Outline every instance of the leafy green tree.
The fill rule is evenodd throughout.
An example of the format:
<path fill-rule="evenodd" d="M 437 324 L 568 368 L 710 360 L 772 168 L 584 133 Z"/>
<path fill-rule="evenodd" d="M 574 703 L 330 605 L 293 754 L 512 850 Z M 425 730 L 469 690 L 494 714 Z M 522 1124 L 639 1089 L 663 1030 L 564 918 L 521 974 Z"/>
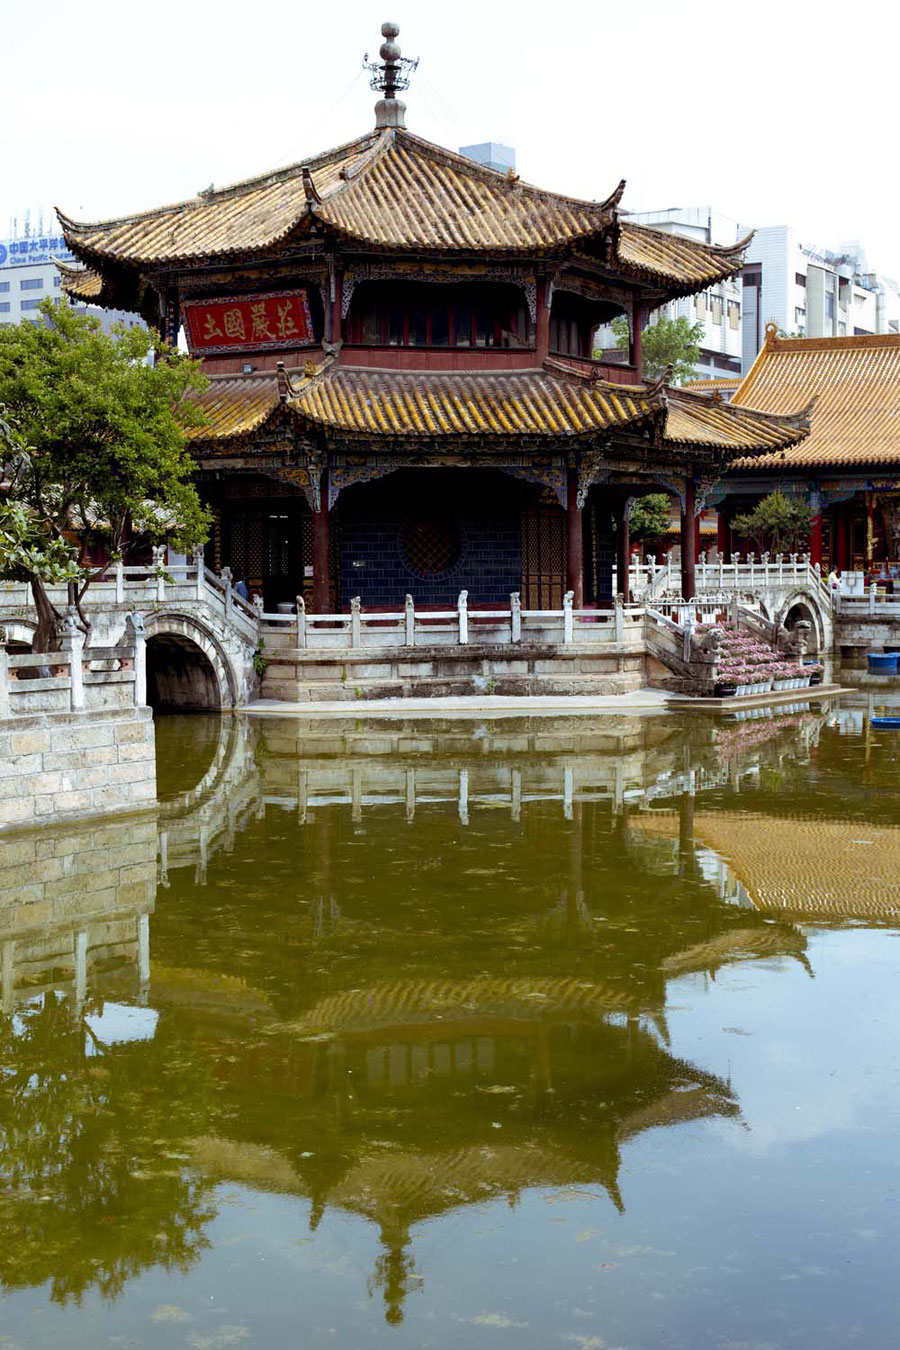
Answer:
<path fill-rule="evenodd" d="M 68 304 L 46 301 L 41 307 L 43 322 L 0 326 L 0 457 L 5 469 L 0 511 L 0 574 L 30 581 L 38 613 L 37 650 L 54 650 L 58 611 L 47 594 L 48 583 L 67 583 L 67 604 L 75 607 L 86 634 L 91 629 L 81 604 L 91 582 L 102 578 L 134 533 L 156 541 L 168 537 L 180 549 L 204 542 L 210 523 L 191 480 L 192 467 L 185 432 L 205 419 L 192 397 L 206 386 L 206 379 L 196 362 L 165 347 L 141 328 L 117 327 L 110 336 L 103 333 L 96 317 L 79 315 Z M 99 568 L 87 564 L 90 533 L 100 530 L 108 542 L 110 560 Z M 151 345 L 156 359 L 146 360 Z"/>
<path fill-rule="evenodd" d="M 808 539 L 812 513 L 807 501 L 799 498 L 787 498 L 780 491 L 775 491 L 762 499 L 752 511 L 735 517 L 732 522 L 735 532 L 751 539 L 760 551 L 783 552 L 797 551 Z"/>
<path fill-rule="evenodd" d="M 657 539 L 666 534 L 670 527 L 670 499 L 666 493 L 647 495 L 637 499 L 633 505 L 630 526 L 630 537 L 633 542 L 641 542 Z"/>
<path fill-rule="evenodd" d="M 698 360 L 704 331 L 702 322 L 692 324 L 683 316 L 672 321 L 660 313 L 656 321 L 643 329 L 642 342 L 643 376 L 652 379 L 659 378 L 670 364 L 673 368 L 673 383 L 678 384 L 692 377 Z M 624 316 L 618 316 L 611 325 L 618 347 L 627 348 L 629 340 L 628 319 Z"/>

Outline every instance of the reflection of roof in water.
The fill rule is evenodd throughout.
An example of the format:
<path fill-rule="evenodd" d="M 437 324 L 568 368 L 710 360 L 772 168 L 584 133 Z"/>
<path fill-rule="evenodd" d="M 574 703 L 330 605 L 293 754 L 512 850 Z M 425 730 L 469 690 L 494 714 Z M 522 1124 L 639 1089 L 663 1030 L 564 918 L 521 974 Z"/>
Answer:
<path fill-rule="evenodd" d="M 464 1143 L 455 1147 L 418 1150 L 405 1147 L 365 1147 L 319 1200 L 381 1222 L 414 1222 L 462 1206 L 536 1187 L 603 1185 L 618 1209 L 624 1208 L 618 1187 L 619 1143 L 648 1129 L 684 1123 L 718 1115 L 734 1117 L 739 1112 L 726 1084 L 704 1074 L 700 1081 L 685 1082 L 679 1090 L 668 1089 L 656 1100 L 649 1100 L 621 1118 L 608 1133 L 598 1129 L 590 1155 L 582 1156 L 559 1137 L 526 1138 L 510 1143 Z M 310 1184 L 284 1155 L 270 1147 L 215 1137 L 198 1138 L 192 1147 L 193 1160 L 203 1173 L 281 1191 L 308 1193 Z"/>
<path fill-rule="evenodd" d="M 715 969 L 730 961 L 789 955 L 801 957 L 805 951 L 807 943 L 805 936 L 797 930 L 783 925 L 761 925 L 756 928 L 742 928 L 723 932 L 708 940 L 694 945 L 663 960 L 660 964 L 661 971 L 668 976 Z"/>
<path fill-rule="evenodd" d="M 468 980 L 399 980 L 328 996 L 311 1008 L 294 1028 L 302 1034 L 343 1033 L 458 1017 L 505 1016 L 532 1019 L 577 1014 L 602 1017 L 616 1011 L 637 1012 L 639 1005 L 619 989 L 577 979 L 513 977 L 509 978 L 475 977 Z"/>
<path fill-rule="evenodd" d="M 693 816 L 693 838 L 726 859 L 759 910 L 788 917 L 814 919 L 900 920 L 900 827 L 801 817 L 776 817 L 754 813 L 699 812 Z M 640 816 L 639 827 L 677 838 L 680 818 L 674 813 L 653 812 Z"/>

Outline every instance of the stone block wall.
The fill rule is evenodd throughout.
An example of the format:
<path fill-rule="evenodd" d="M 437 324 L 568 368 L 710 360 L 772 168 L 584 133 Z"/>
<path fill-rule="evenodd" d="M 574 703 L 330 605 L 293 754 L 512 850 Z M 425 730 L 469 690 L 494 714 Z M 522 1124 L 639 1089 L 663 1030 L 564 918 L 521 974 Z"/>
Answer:
<path fill-rule="evenodd" d="M 52 712 L 0 720 L 0 829 L 48 824 L 59 819 L 137 810 L 154 805 L 156 798 L 155 737 L 150 708 L 111 708 L 103 711 Z"/>

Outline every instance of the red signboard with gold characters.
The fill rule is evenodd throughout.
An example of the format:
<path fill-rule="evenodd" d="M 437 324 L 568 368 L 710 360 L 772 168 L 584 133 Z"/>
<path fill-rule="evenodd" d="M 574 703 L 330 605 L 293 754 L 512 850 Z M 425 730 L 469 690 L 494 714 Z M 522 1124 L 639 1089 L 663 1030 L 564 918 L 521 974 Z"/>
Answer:
<path fill-rule="evenodd" d="M 189 301 L 184 306 L 185 323 L 189 348 L 194 354 L 213 354 L 305 345 L 313 342 L 313 332 L 307 295 L 304 290 L 225 299 Z"/>

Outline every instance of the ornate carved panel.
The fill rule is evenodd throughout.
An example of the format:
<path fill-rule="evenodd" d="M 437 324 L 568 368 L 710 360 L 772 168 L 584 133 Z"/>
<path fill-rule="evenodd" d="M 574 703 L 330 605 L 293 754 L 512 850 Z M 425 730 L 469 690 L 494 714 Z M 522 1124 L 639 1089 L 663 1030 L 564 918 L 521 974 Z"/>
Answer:
<path fill-rule="evenodd" d="M 402 455 L 366 455 L 336 454 L 331 457 L 328 494 L 329 509 L 333 507 L 342 491 L 353 484 L 372 481 L 404 468 L 452 468 L 456 467 L 496 469 L 522 480 L 550 489 L 562 506 L 566 506 L 566 465 L 563 455 L 430 455 L 424 454 Z"/>

